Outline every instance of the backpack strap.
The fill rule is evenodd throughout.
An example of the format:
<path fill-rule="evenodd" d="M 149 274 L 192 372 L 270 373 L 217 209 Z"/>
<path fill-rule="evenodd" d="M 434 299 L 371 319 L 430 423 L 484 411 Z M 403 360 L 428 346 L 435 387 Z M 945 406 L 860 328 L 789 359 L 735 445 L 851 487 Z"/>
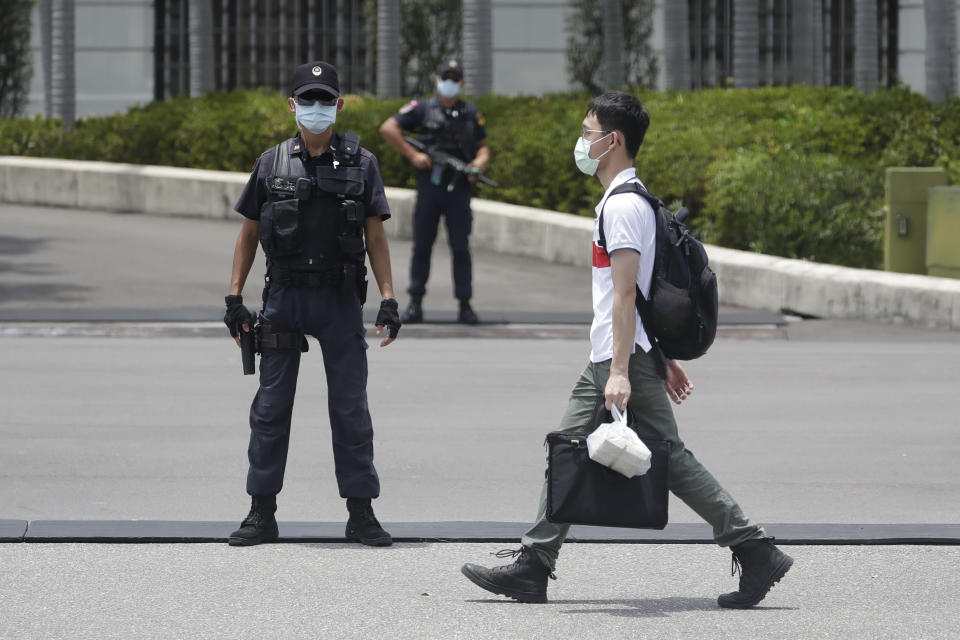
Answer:
<path fill-rule="evenodd" d="M 650 317 L 651 311 L 649 302 L 643 294 L 640 288 L 636 284 L 636 307 L 644 330 L 651 344 L 651 352 L 658 375 L 661 379 L 666 379 L 666 361 L 654 335 L 650 329 L 652 325 Z M 655 218 L 655 245 L 656 243 L 656 218 L 659 208 L 663 205 L 662 201 L 651 194 L 638 182 L 631 181 L 620 185 L 611 192 L 604 203 L 604 207 L 611 196 L 626 193 L 634 193 L 643 198 L 651 205 Z M 606 241 L 604 227 L 603 209 L 601 209 L 599 220 L 599 236 L 598 245 L 606 251 Z M 651 287 L 656 276 L 654 272 L 651 276 Z"/>
<path fill-rule="evenodd" d="M 604 208 L 609 198 L 615 195 L 626 193 L 635 193 L 645 199 L 651 206 L 656 214 L 659 207 L 664 205 L 661 201 L 651 194 L 638 182 L 627 182 L 616 187 L 609 195 L 604 203 Z M 599 238 L 598 245 L 606 251 L 606 240 L 604 230 L 603 208 L 601 209 L 599 221 Z"/>

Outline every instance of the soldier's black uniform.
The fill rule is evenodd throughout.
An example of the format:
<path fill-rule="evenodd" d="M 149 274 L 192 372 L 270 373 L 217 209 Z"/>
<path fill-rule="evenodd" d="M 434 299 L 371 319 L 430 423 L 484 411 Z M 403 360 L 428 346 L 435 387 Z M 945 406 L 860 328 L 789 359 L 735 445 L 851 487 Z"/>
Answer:
<path fill-rule="evenodd" d="M 413 299 L 420 299 L 425 295 L 430 269 L 432 247 L 436 237 L 441 216 L 445 218 L 453 264 L 454 296 L 462 301 L 472 298 L 472 266 L 468 240 L 472 225 L 472 216 L 470 203 L 472 188 L 466 177 L 435 166 L 432 170 L 417 170 L 417 201 L 414 213 L 414 245 L 410 268 L 410 282 L 407 290 Z M 471 162 L 476 155 L 479 143 L 486 139 L 485 123 L 475 105 L 458 99 L 451 107 L 444 107 L 439 98 L 435 96 L 423 102 L 414 101 L 407 104 L 393 117 L 403 129 L 417 133 L 418 139 L 429 146 L 434 146 L 467 162 Z"/>
<path fill-rule="evenodd" d="M 346 536 L 367 544 L 385 545 L 392 541 L 373 516 L 370 500 L 379 496 L 380 482 L 373 461 L 373 430 L 366 397 L 367 369 L 365 330 L 362 320 L 362 306 L 366 298 L 365 223 L 370 217 L 391 217 L 377 160 L 368 150 L 361 148 L 356 133 L 337 134 L 327 125 L 330 137 L 326 151 L 312 158 L 300 133 L 261 154 L 234 209 L 257 224 L 257 231 L 267 262 L 262 313 L 257 331 L 260 350 L 260 385 L 250 409 L 249 468 L 246 487 L 254 502 L 249 516 L 229 539 L 231 544 L 248 545 L 277 539 L 276 496 L 282 489 L 301 352 L 308 349 L 307 335 L 318 340 L 326 374 L 328 407 L 337 483 L 350 513 Z M 330 110 L 338 108 L 339 87 L 335 67 L 319 62 L 297 67 L 292 84 L 295 105 L 315 108 L 318 103 Z M 246 321 L 237 295 L 227 297 L 227 326 Z M 396 300 L 383 301 L 377 325 L 391 325 L 391 338 L 395 337 L 400 322 L 382 321 L 385 306 L 391 306 L 396 316 Z"/>
<path fill-rule="evenodd" d="M 359 280 L 354 282 L 357 293 L 346 292 L 344 265 L 353 263 L 358 280 L 362 271 L 362 257 L 345 255 L 340 249 L 343 198 L 334 193 L 318 191 L 298 215 L 305 228 L 296 231 L 283 217 L 283 203 L 292 201 L 291 194 L 270 190 L 273 175 L 276 150 L 301 163 L 306 174 L 315 177 L 320 167 L 331 169 L 343 137 L 334 133 L 330 149 L 317 158 L 310 158 L 298 135 L 260 156 L 235 209 L 249 219 L 260 220 L 261 241 L 272 248 L 268 254 L 270 283 L 263 315 L 277 332 L 312 335 L 319 340 L 327 376 L 329 414 L 340 495 L 345 498 L 376 498 L 379 494 L 379 480 L 373 464 L 373 433 L 366 397 L 367 372 L 365 330 L 362 324 Z M 250 495 L 276 495 L 282 486 L 301 349 L 299 340 L 282 348 L 264 348 L 260 364 L 260 387 L 250 411 L 251 434 L 247 491 Z M 355 174 L 362 180 L 349 186 L 359 191 L 351 195 L 363 208 L 362 217 L 379 216 L 385 221 L 390 215 L 376 158 L 365 149 L 359 149 Z M 307 236 L 315 236 L 315 246 L 303 250 Z M 269 206 L 269 222 L 260 213 Z M 288 238 L 292 247 L 279 246 Z M 336 171 L 345 172 L 348 168 L 340 165 Z"/>

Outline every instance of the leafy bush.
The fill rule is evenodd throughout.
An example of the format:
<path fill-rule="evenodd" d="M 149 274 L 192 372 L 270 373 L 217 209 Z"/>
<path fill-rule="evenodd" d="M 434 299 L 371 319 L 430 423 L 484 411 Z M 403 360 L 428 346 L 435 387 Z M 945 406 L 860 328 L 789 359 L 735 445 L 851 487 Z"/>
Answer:
<path fill-rule="evenodd" d="M 883 180 L 872 172 L 852 167 L 835 155 L 822 153 L 802 154 L 792 151 L 773 153 L 745 150 L 718 161 L 711 168 L 710 190 L 705 203 L 708 214 L 702 224 L 707 240 L 728 247 L 787 257 L 859 267 L 878 267 L 882 259 L 883 220 L 880 211 L 882 204 L 874 195 Z"/>
<path fill-rule="evenodd" d="M 752 90 L 709 90 L 698 92 L 639 92 L 651 115 L 651 127 L 636 159 L 638 173 L 650 190 L 668 203 L 681 202 L 693 212 L 691 227 L 706 239 L 737 247 L 858 266 L 876 266 L 880 250 L 880 227 L 875 212 L 882 193 L 885 166 L 945 166 L 955 182 L 960 182 L 960 101 L 938 106 L 902 87 L 866 95 L 844 88 L 777 87 Z M 134 108 L 125 114 L 79 120 L 68 133 L 55 121 L 43 119 L 0 119 L 0 154 L 58 157 L 247 171 L 261 151 L 296 132 L 294 122 L 280 93 L 261 91 L 213 92 L 196 99 L 178 98 Z M 589 216 L 603 191 L 598 181 L 585 178 L 574 166 L 572 151 L 590 94 L 575 93 L 528 97 L 485 96 L 476 101 L 487 121 L 492 160 L 488 175 L 503 185 L 501 189 L 478 186 L 479 197 Z M 363 145 L 378 156 L 386 185 L 413 187 L 413 173 L 407 161 L 385 143 L 376 129 L 406 102 L 360 96 L 348 96 L 336 127 L 357 131 Z"/>

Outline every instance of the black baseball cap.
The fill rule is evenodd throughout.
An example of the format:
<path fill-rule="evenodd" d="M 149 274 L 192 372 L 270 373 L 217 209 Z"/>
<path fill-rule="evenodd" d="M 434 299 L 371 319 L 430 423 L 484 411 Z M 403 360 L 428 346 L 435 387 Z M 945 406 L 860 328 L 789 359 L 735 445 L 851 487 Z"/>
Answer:
<path fill-rule="evenodd" d="M 290 84 L 290 95 L 298 96 L 312 89 L 319 89 L 330 93 L 335 97 L 339 97 L 340 93 L 337 69 L 332 65 L 322 61 L 317 61 L 297 66 L 293 72 Z"/>
<path fill-rule="evenodd" d="M 463 79 L 463 67 L 458 61 L 454 59 L 446 60 L 438 66 L 436 73 L 441 79 L 449 79 L 459 81 Z"/>

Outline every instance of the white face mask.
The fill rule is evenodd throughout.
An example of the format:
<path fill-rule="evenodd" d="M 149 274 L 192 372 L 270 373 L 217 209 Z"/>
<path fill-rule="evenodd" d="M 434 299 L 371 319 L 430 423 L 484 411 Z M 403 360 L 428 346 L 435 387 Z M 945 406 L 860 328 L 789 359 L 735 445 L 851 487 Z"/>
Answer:
<path fill-rule="evenodd" d="M 445 79 L 447 80 L 442 80 L 437 83 L 437 90 L 440 95 L 445 98 L 451 98 L 455 97 L 459 94 L 460 88 L 459 82 L 451 79 Z"/>
<path fill-rule="evenodd" d="M 308 130 L 312 133 L 319 134 L 327 130 L 335 121 L 337 113 L 337 105 L 326 106 L 318 104 L 314 104 L 309 106 L 302 106 L 296 103 L 296 120 Z"/>
<path fill-rule="evenodd" d="M 600 159 L 604 157 L 612 149 L 609 149 L 596 158 L 591 158 L 589 154 L 591 146 L 594 144 L 613 134 L 611 132 L 593 142 L 587 141 L 583 136 L 579 137 L 574 149 L 574 156 L 577 167 L 582 173 L 592 176 L 596 173 Z"/>

